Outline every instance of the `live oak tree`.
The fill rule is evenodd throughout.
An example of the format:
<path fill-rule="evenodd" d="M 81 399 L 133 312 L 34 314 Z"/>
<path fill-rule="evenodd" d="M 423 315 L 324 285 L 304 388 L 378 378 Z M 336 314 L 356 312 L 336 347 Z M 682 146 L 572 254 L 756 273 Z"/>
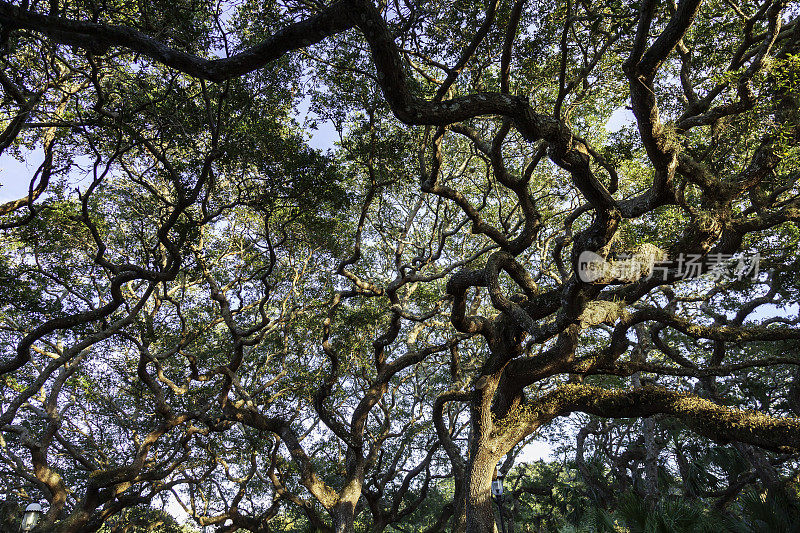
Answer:
<path fill-rule="evenodd" d="M 280 505 L 294 505 L 319 530 L 383 529 L 417 510 L 438 474 L 453 478 L 453 500 L 432 527 L 482 533 L 496 529 L 489 489 L 495 464 L 525 439 L 572 412 L 608 419 L 641 417 L 649 490 L 661 419 L 720 443 L 779 453 L 794 461 L 800 445 L 797 411 L 797 259 L 800 30 L 797 2 L 676 2 L 385 2 L 343 0 L 335 2 L 218 3 L 0 2 L 5 123 L 0 148 L 41 156 L 26 197 L 0 206 L 6 235 L 2 430 L 9 442 L 3 459 L 51 502 L 45 527 L 69 532 L 96 526 L 125 507 L 171 489 L 200 523 L 266 532 Z M 684 277 L 685 268 L 651 272 L 646 265 L 659 256 L 688 256 L 760 258 L 758 274 Z M 305 105 L 338 128 L 341 148 L 326 157 L 305 147 L 291 116 Z M 587 251 L 623 267 L 639 261 L 626 275 L 581 279 L 579 259 Z M 114 428 L 109 442 L 98 442 L 91 429 L 103 419 Z M 64 184 L 88 176 L 76 194 Z M 627 109 L 631 123 L 608 123 Z M 113 422 L 115 408 L 132 420 Z"/>

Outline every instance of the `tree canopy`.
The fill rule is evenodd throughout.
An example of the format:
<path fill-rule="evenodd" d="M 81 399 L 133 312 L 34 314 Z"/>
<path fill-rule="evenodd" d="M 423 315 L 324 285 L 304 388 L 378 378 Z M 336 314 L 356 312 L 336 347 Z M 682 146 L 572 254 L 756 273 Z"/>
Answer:
<path fill-rule="evenodd" d="M 504 526 L 549 532 L 568 527 L 614 531 L 775 530 L 799 523 L 800 427 L 800 254 L 800 4 L 792 1 L 660 0 L 441 1 L 296 0 L 266 1 L 0 0 L 0 156 L 32 162 L 27 195 L 0 204 L 0 473 L 9 517 L 29 500 L 48 503 L 38 532 L 136 531 L 151 519 L 167 532 L 179 529 L 158 507 L 172 501 L 198 526 L 222 531 L 425 532 L 490 533 Z M 531 438 L 549 438 L 562 460 L 532 463 L 517 460 Z M 507 479 L 506 505 L 498 512 L 489 490 L 497 464 Z M 338 137 L 325 152 L 309 146 L 310 131 L 322 125 Z"/>

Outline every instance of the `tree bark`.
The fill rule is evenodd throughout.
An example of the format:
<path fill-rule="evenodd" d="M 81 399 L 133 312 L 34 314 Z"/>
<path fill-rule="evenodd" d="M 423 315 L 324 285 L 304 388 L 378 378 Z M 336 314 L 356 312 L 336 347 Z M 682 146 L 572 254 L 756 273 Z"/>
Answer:
<path fill-rule="evenodd" d="M 454 494 L 452 523 L 451 528 L 452 533 L 466 533 L 466 501 L 465 480 L 460 480 L 456 479 L 456 486 Z"/>
<path fill-rule="evenodd" d="M 497 459 L 485 449 L 480 449 L 477 454 L 470 458 L 467 493 L 466 518 L 466 533 L 497 533 L 491 494 L 491 483 Z"/>
<path fill-rule="evenodd" d="M 349 482 L 342 490 L 339 498 L 331 513 L 334 521 L 334 529 L 335 533 L 355 533 L 354 522 L 356 506 L 361 495 L 362 485 L 360 479 L 356 479 Z"/>

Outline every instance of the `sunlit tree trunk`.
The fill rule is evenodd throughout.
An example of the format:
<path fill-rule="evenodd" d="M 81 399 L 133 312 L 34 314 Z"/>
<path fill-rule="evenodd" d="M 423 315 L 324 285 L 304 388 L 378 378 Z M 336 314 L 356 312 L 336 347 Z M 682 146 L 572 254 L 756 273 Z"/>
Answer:
<path fill-rule="evenodd" d="M 466 512 L 466 533 L 496 533 L 497 530 L 491 495 L 491 486 L 496 460 L 494 456 L 482 450 L 470 460 Z"/>

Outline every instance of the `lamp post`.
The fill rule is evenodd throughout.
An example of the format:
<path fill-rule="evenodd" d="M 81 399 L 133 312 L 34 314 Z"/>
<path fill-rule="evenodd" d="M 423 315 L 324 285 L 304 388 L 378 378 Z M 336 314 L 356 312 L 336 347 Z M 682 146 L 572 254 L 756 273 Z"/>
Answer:
<path fill-rule="evenodd" d="M 32 503 L 27 505 L 23 517 L 20 530 L 23 533 L 31 531 L 38 523 L 43 513 L 42 506 L 38 503 Z"/>
<path fill-rule="evenodd" d="M 498 507 L 500 524 L 502 533 L 505 533 L 505 522 L 503 514 L 502 496 L 503 494 L 503 480 L 504 476 L 502 472 L 498 473 L 498 469 L 496 465 L 491 486 L 492 495 Z"/>

